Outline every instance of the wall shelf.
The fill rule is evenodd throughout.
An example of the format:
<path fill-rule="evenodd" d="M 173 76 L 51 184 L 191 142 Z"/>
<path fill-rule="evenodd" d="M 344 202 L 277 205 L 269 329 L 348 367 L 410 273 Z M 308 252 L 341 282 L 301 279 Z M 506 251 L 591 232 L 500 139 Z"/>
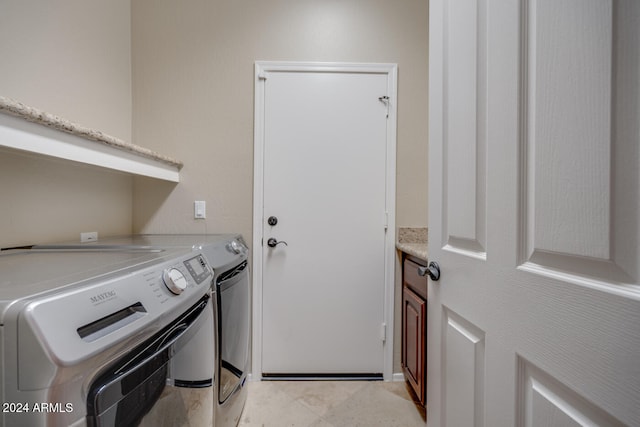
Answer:
<path fill-rule="evenodd" d="M 47 156 L 65 159 L 133 174 L 179 183 L 179 172 L 183 165 L 180 161 L 159 154 L 145 148 L 128 143 L 98 131 L 87 128 L 56 116 L 25 105 L 5 97 L 0 97 L 0 124 L 0 146 Z"/>

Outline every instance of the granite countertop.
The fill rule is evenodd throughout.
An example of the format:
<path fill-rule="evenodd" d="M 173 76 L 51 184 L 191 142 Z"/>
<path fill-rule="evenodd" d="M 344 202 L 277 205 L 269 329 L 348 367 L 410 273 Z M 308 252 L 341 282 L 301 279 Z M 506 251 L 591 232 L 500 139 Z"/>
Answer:
<path fill-rule="evenodd" d="M 428 252 L 427 248 L 428 236 L 428 231 L 426 227 L 424 228 L 400 228 L 398 231 L 398 240 L 396 244 L 396 248 L 401 251 L 410 255 L 412 255 L 425 261 L 428 261 Z"/>
<path fill-rule="evenodd" d="M 88 128 L 51 114 L 26 105 L 6 97 L 0 96 L 0 113 L 12 115 L 26 120 L 35 123 L 74 135 L 124 151 L 172 166 L 178 169 L 182 169 L 183 163 L 179 161 L 152 151 L 146 148 L 129 143 L 99 131 Z"/>

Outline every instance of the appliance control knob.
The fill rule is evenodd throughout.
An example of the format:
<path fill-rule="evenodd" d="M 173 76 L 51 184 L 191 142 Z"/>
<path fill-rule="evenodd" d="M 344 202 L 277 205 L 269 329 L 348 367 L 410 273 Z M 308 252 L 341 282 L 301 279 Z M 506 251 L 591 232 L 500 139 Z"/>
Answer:
<path fill-rule="evenodd" d="M 165 269 L 162 277 L 165 285 L 173 294 L 178 295 L 182 293 L 186 289 L 187 285 L 187 281 L 185 277 L 179 270 L 175 268 Z"/>
<path fill-rule="evenodd" d="M 232 240 L 229 245 L 230 250 L 235 254 L 239 254 L 243 253 L 246 249 L 246 248 L 242 243 L 237 240 Z"/>

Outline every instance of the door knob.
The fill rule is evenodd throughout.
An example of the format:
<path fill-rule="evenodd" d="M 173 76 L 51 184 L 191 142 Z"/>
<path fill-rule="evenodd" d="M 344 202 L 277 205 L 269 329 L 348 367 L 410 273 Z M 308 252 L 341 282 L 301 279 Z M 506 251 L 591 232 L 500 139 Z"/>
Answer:
<path fill-rule="evenodd" d="M 289 246 L 288 245 L 285 241 L 278 241 L 274 238 L 269 238 L 267 242 L 267 245 L 272 248 L 276 247 L 277 245 L 281 243 L 285 244 L 285 246 Z"/>
<path fill-rule="evenodd" d="M 438 263 L 434 261 L 433 261 L 431 262 L 430 262 L 428 267 L 419 267 L 418 269 L 418 273 L 421 277 L 422 276 L 428 275 L 433 281 L 438 281 L 440 277 L 440 269 Z"/>

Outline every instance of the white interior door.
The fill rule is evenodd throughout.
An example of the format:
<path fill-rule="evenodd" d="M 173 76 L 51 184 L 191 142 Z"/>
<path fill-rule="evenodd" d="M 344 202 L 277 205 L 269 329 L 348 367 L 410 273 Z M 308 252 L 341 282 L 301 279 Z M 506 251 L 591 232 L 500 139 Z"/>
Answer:
<path fill-rule="evenodd" d="M 522 0 L 460 1 L 430 0 L 430 76 L 429 257 L 441 265 L 441 280 L 429 284 L 428 319 L 428 425 L 433 426 L 640 426 L 640 124 L 640 2 L 603 0 Z"/>
<path fill-rule="evenodd" d="M 389 103 L 384 97 L 389 96 L 389 73 L 324 69 L 263 71 L 259 76 L 264 95 L 263 172 L 263 200 L 260 227 L 263 243 L 261 247 L 262 333 L 262 350 L 261 365 L 263 375 L 318 375 L 383 374 L 385 358 L 385 289 L 388 273 L 387 226 L 388 200 L 387 171 Z M 276 239 L 277 245 L 270 248 L 268 239 Z M 277 223 L 269 223 L 269 217 L 276 218 Z"/>

